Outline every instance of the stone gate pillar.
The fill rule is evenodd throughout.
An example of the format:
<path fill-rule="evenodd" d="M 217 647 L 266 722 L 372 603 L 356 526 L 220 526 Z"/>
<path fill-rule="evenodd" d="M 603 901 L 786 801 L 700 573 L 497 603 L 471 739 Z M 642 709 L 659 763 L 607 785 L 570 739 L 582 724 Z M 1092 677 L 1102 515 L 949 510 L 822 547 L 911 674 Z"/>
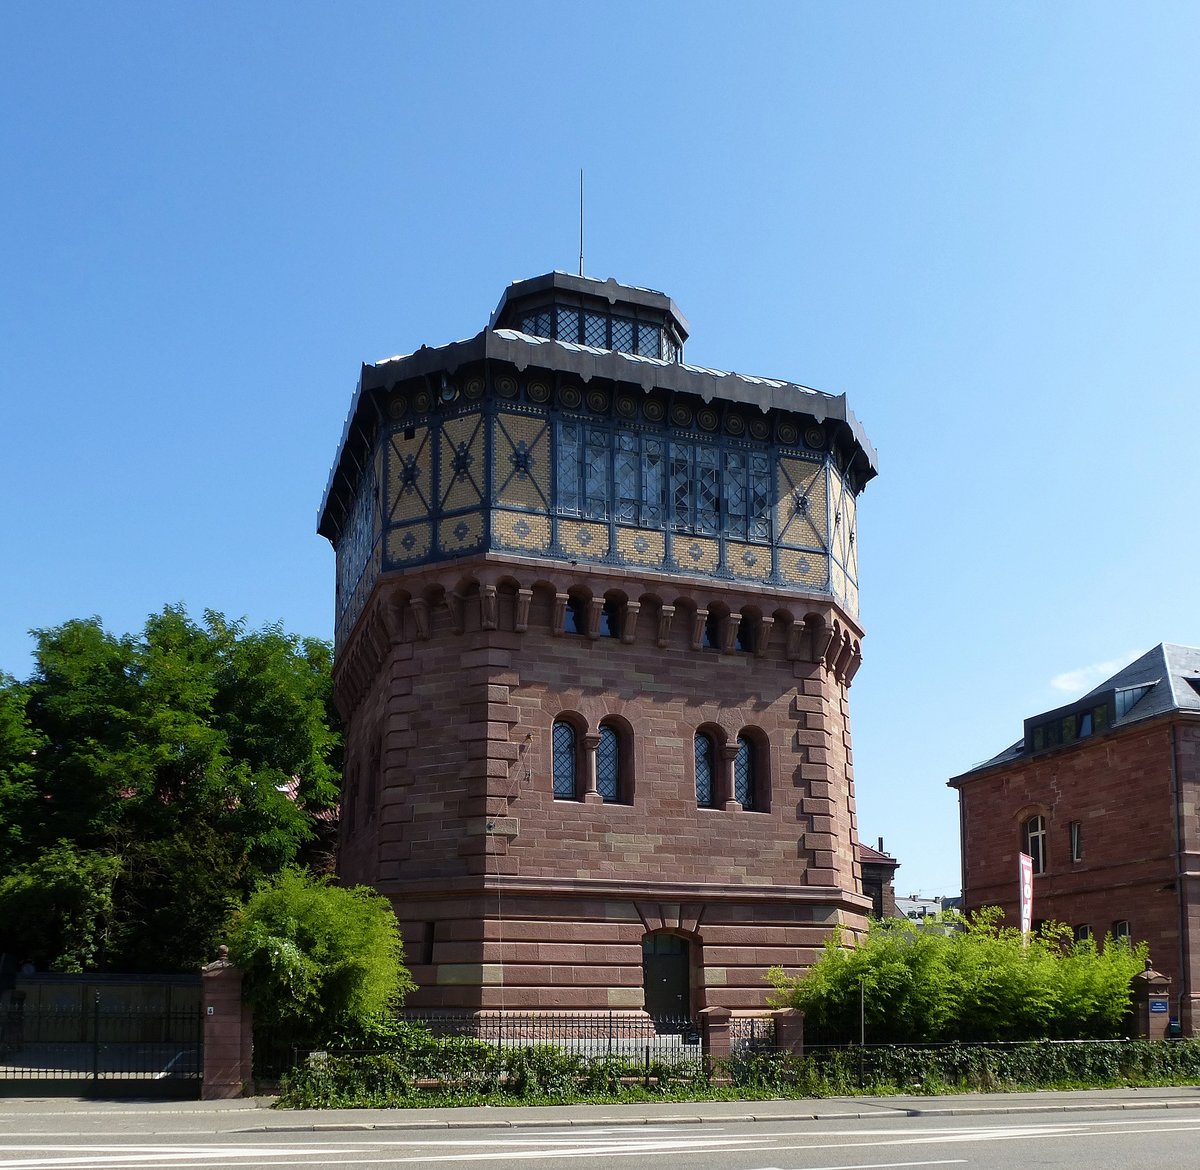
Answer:
<path fill-rule="evenodd" d="M 228 959 L 228 946 L 221 945 L 215 961 L 202 968 L 203 1038 L 203 1066 L 201 1098 L 205 1100 L 228 1099 L 242 1096 L 245 1086 L 252 1080 L 252 1019 L 249 1007 L 242 1002 L 242 971 Z"/>
<path fill-rule="evenodd" d="M 1170 978 L 1155 971 L 1147 958 L 1145 970 L 1134 976 L 1131 982 L 1132 990 L 1131 1010 L 1133 1017 L 1132 1034 L 1134 1038 L 1162 1040 L 1166 1038 L 1170 1015 Z"/>
<path fill-rule="evenodd" d="M 773 1013 L 775 1028 L 775 1046 L 777 1050 L 789 1052 L 797 1056 L 803 1056 L 804 1044 L 804 1027 L 805 1013 L 798 1009 L 779 1009 Z"/>

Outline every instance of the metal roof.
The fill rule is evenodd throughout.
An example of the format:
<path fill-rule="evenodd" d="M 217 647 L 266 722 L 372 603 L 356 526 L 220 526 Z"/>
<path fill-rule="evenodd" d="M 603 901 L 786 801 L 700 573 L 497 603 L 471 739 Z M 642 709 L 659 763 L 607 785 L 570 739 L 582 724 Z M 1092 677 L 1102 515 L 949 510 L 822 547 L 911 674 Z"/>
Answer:
<path fill-rule="evenodd" d="M 1087 708 L 1090 702 L 1111 694 L 1145 687 L 1150 688 L 1124 714 L 1112 720 L 1108 729 L 1113 730 L 1173 712 L 1200 713 L 1200 648 L 1167 643 L 1160 643 L 1073 702 L 1031 717 L 1025 723 L 1037 724 Z M 962 777 L 1002 764 L 1031 756 L 1022 738 L 995 756 L 966 770 Z M 1039 755 L 1078 745 L 1085 740 L 1075 740 L 1070 743 L 1044 749 Z"/>

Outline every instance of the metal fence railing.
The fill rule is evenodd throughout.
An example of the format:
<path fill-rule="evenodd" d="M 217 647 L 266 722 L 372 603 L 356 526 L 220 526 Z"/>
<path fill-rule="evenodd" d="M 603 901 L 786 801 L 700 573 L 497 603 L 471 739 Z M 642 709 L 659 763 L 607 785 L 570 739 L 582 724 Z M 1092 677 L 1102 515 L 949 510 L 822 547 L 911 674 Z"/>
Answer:
<path fill-rule="evenodd" d="M 700 1055 L 700 1029 L 696 1022 L 687 1018 L 652 1018 L 641 1013 L 503 1013 L 468 1015 L 409 1012 L 402 1017 L 408 1022 L 423 1025 L 433 1036 L 456 1036 L 473 1038 L 498 1047 L 514 1047 L 546 1044 L 588 1057 L 643 1056 L 648 1049 L 654 1059 L 687 1059 Z"/>
<path fill-rule="evenodd" d="M 172 1011 L 143 1010 L 131 1011 L 106 1011 L 98 997 L 89 1009 L 31 1009 L 23 1004 L 9 1005 L 0 1015 L 0 1080 L 119 1080 L 200 1081 L 203 1018 L 198 1010 Z"/>

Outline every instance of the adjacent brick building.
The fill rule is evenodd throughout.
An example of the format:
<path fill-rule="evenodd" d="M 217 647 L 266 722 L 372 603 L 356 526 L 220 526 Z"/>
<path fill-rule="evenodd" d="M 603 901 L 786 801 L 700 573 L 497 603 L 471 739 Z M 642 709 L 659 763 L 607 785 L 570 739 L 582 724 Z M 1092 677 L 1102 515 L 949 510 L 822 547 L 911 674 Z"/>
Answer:
<path fill-rule="evenodd" d="M 338 863 L 344 880 L 371 884 L 394 900 L 417 984 L 413 1006 L 478 1010 L 621 1009 L 680 1016 L 710 1005 L 750 1011 L 765 1005 L 769 966 L 803 967 L 837 924 L 861 930 L 868 909 L 858 862 L 847 690 L 861 659 L 857 613 L 856 498 L 875 472 L 873 451 L 843 399 L 794 384 L 688 366 L 681 358 L 688 327 L 671 299 L 654 291 L 556 273 L 509 286 L 488 328 L 471 339 L 364 366 L 318 524 L 337 549 L 336 698 L 348 728 Z"/>
<path fill-rule="evenodd" d="M 882 836 L 876 849 L 860 842 L 858 846 L 858 858 L 860 863 L 863 891 L 871 903 L 871 914 L 877 919 L 897 917 L 897 900 L 894 887 L 895 870 L 899 868 L 899 861 L 884 851 Z"/>
<path fill-rule="evenodd" d="M 1071 924 L 1078 937 L 1126 936 L 1148 942 L 1154 967 L 1171 978 L 1173 1006 L 1189 1034 L 1200 1024 L 1200 796 L 1200 649 L 1160 644 L 1077 701 L 1026 720 L 1024 738 L 999 755 L 948 782 L 959 791 L 965 908 L 1000 905 L 1011 923 L 1017 921 L 1017 854 L 1024 851 L 1034 858 L 1034 917 Z"/>

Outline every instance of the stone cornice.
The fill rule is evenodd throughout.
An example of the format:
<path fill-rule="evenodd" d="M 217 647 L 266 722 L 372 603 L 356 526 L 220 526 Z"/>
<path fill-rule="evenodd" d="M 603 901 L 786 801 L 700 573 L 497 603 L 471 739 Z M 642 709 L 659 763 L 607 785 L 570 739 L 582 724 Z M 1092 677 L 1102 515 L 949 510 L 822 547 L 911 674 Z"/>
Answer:
<path fill-rule="evenodd" d="M 491 874 L 453 879 L 419 879 L 411 881 L 386 881 L 373 883 L 379 892 L 392 897 L 467 897 L 483 895 L 558 897 L 565 899 L 591 898 L 646 899 L 669 902 L 799 902 L 817 906 L 835 905 L 870 912 L 870 898 L 837 887 L 749 884 L 663 882 L 594 878 L 545 878 Z"/>
<path fill-rule="evenodd" d="M 735 627 L 746 619 L 759 623 L 759 638 L 752 659 L 822 663 L 841 685 L 849 686 L 861 662 L 861 628 L 825 593 L 812 594 L 676 574 L 660 577 L 644 571 L 584 565 L 577 566 L 504 554 L 484 553 L 470 559 L 437 564 L 381 578 L 334 666 L 334 677 L 338 708 L 347 720 L 367 692 L 392 646 L 443 636 L 495 631 L 522 634 L 530 632 L 529 607 L 535 589 L 554 595 L 553 618 L 543 632 L 559 635 L 568 598 L 578 597 L 588 602 L 589 641 L 595 641 L 600 608 L 607 597 L 640 612 L 657 609 L 654 622 L 643 623 L 657 648 L 665 648 L 678 623 L 686 622 L 686 637 L 693 653 L 715 653 L 698 649 L 697 628 L 703 633 L 702 615 L 714 614 L 723 620 L 722 656 L 735 655 Z M 637 641 L 637 620 L 626 612 L 618 635 L 621 644 Z M 500 591 L 512 599 L 511 611 L 501 616 Z M 434 619 L 438 611 L 449 615 L 448 629 L 444 615 L 440 626 Z"/>

